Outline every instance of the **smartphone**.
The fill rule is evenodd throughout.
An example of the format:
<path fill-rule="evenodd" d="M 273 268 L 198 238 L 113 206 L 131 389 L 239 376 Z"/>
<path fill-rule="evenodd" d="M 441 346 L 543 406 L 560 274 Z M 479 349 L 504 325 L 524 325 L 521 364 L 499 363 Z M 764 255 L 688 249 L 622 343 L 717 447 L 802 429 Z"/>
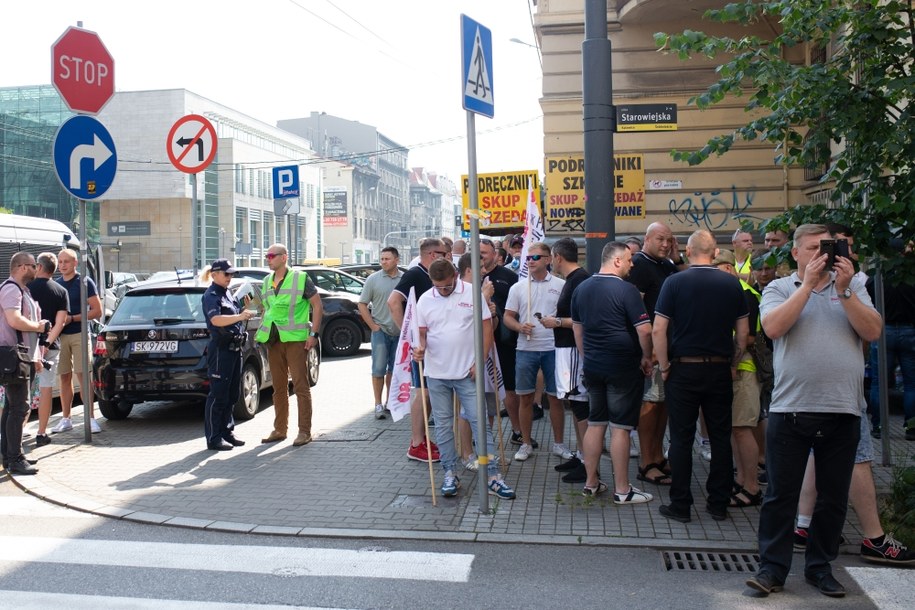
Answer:
<path fill-rule="evenodd" d="M 825 271 L 832 271 L 834 266 L 836 250 L 836 239 L 824 239 L 820 241 L 819 255 L 826 254 L 828 255 L 825 267 Z M 847 240 L 846 242 L 846 248 L 847 246 Z"/>
<path fill-rule="evenodd" d="M 850 260 L 849 246 L 847 239 L 837 239 L 835 245 L 834 252 L 835 256 L 840 256 Z"/>

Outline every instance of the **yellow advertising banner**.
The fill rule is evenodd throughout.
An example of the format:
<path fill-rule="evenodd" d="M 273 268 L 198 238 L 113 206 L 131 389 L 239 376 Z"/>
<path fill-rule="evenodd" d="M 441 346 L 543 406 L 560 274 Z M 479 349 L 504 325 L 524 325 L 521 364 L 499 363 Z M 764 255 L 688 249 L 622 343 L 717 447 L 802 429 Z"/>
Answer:
<path fill-rule="evenodd" d="M 533 185 L 536 201 L 540 202 L 540 178 L 538 170 L 517 171 L 519 172 L 477 174 L 479 202 L 479 216 L 481 228 L 523 227 L 529 189 L 529 184 Z M 464 230 L 469 230 L 469 175 L 462 175 L 462 192 L 463 224 Z"/>
<path fill-rule="evenodd" d="M 545 183 L 547 194 L 545 209 L 544 227 L 547 233 L 585 233 L 585 209 L 584 160 L 583 156 L 553 156 L 546 158 L 546 174 Z M 645 189 L 645 174 L 642 154 L 616 154 L 614 158 L 614 190 L 616 218 L 646 218 Z"/>

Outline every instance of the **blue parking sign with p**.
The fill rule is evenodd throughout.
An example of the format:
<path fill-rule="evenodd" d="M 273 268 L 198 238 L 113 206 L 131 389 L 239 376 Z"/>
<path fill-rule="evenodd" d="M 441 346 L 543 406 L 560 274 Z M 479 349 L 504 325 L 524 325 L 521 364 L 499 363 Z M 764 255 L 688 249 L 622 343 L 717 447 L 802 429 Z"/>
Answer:
<path fill-rule="evenodd" d="M 284 199 L 298 197 L 300 193 L 299 178 L 299 169 L 297 165 L 289 166 L 273 167 L 273 199 Z"/>

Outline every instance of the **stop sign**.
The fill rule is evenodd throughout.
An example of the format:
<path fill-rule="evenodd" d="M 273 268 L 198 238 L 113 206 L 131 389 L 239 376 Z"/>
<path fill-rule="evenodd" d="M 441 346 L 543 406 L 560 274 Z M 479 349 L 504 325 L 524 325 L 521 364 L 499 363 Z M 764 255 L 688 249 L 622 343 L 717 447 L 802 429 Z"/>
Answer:
<path fill-rule="evenodd" d="M 52 46 L 52 82 L 70 109 L 76 113 L 96 114 L 101 110 L 114 94 L 114 62 L 98 35 L 94 32 L 70 26 Z"/>

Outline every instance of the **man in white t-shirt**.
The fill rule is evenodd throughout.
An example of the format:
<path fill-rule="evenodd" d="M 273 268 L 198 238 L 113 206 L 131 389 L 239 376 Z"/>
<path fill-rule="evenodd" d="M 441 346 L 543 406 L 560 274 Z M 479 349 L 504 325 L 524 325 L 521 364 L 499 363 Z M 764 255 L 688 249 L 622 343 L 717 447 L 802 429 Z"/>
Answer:
<path fill-rule="evenodd" d="M 416 320 L 419 330 L 419 345 L 413 352 L 414 359 L 423 364 L 423 374 L 427 377 L 431 406 L 436 423 L 436 438 L 445 475 L 440 493 L 447 498 L 456 495 L 461 483 L 455 473 L 458 460 L 454 440 L 453 421 L 454 417 L 453 396 L 456 392 L 461 405 L 463 417 L 470 423 L 476 447 L 481 448 L 486 439 L 478 439 L 476 409 L 477 401 L 475 379 L 474 321 L 476 314 L 483 317 L 483 354 L 489 353 L 493 342 L 490 310 L 485 307 L 478 313 L 473 310 L 473 286 L 458 279 L 453 264 L 447 259 L 438 259 L 429 266 L 429 276 L 434 286 L 419 298 L 416 308 Z M 505 499 L 514 499 L 515 493 L 502 479 L 496 459 L 490 454 L 487 467 L 489 494 Z M 487 422 L 487 439 L 492 436 Z"/>
<path fill-rule="evenodd" d="M 527 460 L 533 452 L 532 430 L 533 414 L 533 403 L 538 371 L 542 371 L 544 382 L 544 391 L 550 403 L 550 417 L 554 440 L 552 452 L 566 460 L 572 457 L 564 443 L 564 413 L 562 403 L 556 396 L 555 369 L 555 343 L 553 330 L 544 325 L 545 320 L 555 318 L 559 297 L 566 281 L 551 275 L 548 270 L 551 260 L 551 250 L 545 243 L 535 242 L 530 245 L 527 253 L 528 277 L 520 280 L 510 288 L 503 321 L 507 328 L 518 333 L 516 363 L 516 392 L 519 398 L 519 416 L 523 443 L 513 458 L 519 461 Z"/>

